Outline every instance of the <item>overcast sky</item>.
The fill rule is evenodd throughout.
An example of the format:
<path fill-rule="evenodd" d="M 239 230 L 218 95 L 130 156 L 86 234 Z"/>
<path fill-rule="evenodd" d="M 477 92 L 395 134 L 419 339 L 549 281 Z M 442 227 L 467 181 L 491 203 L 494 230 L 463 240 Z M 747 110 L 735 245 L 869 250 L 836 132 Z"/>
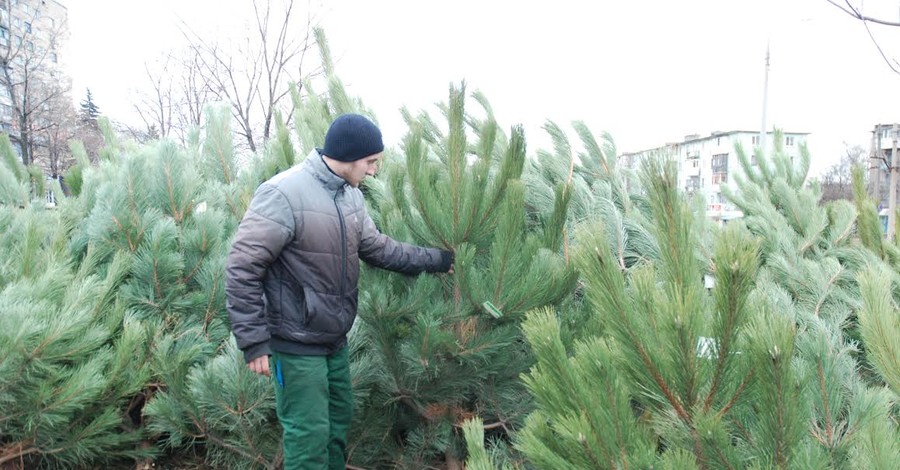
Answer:
<path fill-rule="evenodd" d="M 845 143 L 868 146 L 871 127 L 900 118 L 900 76 L 889 69 L 862 25 L 824 0 L 635 0 L 612 2 L 591 2 L 575 0 L 515 1 L 332 0 L 313 4 L 333 50 L 337 71 L 353 93 L 375 110 L 389 145 L 398 143 L 404 131 L 398 108 L 435 111 L 433 103 L 446 99 L 450 83 L 466 80 L 470 89 L 484 91 L 502 125 L 524 123 L 531 148 L 549 145 L 540 125 L 550 118 L 566 128 L 572 120 L 583 120 L 596 132 L 609 131 L 621 152 L 636 151 L 683 139 L 686 134 L 733 130 L 759 130 L 762 120 L 766 44 L 771 50 L 768 96 L 767 128 L 775 126 L 791 132 L 808 132 L 814 173 L 840 158 Z M 70 66 L 76 102 L 89 86 L 101 110 L 115 119 L 130 120 L 133 90 L 142 83 L 143 63 L 180 44 L 179 21 L 184 21 L 196 30 L 227 35 L 241 27 L 249 0 L 63 0 L 69 11 L 71 37 L 64 61 Z M 887 56 L 900 59 L 900 28 L 871 27 Z M 897 1 L 867 0 L 866 13 L 895 21 L 900 20 L 900 6 Z"/>

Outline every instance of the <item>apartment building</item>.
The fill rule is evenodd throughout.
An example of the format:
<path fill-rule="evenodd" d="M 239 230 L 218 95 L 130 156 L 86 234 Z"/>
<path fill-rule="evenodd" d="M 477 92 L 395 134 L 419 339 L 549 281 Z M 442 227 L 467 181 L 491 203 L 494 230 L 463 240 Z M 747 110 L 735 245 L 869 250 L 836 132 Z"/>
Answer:
<path fill-rule="evenodd" d="M 67 8 L 58 0 L 0 0 L 0 70 L 0 131 L 9 135 L 17 151 L 21 151 L 18 144 L 22 131 L 16 107 L 27 110 L 37 121 L 29 123 L 29 131 L 42 128 L 42 120 L 52 114 L 48 97 L 56 97 L 60 89 L 69 89 L 64 84 L 68 79 L 62 72 L 59 54 L 61 43 L 66 40 Z M 36 132 L 28 138 L 40 139 Z"/>
<path fill-rule="evenodd" d="M 900 152 L 900 141 L 895 143 L 895 138 L 900 139 L 900 125 L 895 132 L 894 128 L 896 124 L 876 124 L 873 129 L 870 151 L 869 180 L 868 186 L 870 195 L 876 202 L 880 210 L 884 210 L 888 208 L 890 181 L 890 170 L 893 159 L 894 146 L 897 145 Z"/>
<path fill-rule="evenodd" d="M 660 147 L 624 154 L 619 157 L 622 164 L 635 169 L 645 158 L 670 158 L 674 160 L 679 170 L 679 186 L 688 194 L 698 194 L 706 200 L 707 215 L 714 220 L 727 220 L 743 215 L 725 199 L 721 188 L 729 185 L 733 187 L 736 174 L 743 174 L 735 146 L 740 145 L 751 160 L 751 164 L 755 164 L 754 149 L 761 146 L 761 132 L 736 130 L 722 132 L 716 131 L 707 136 L 701 136 L 697 134 L 688 135 L 680 142 L 668 143 Z M 799 157 L 801 145 L 805 144 L 809 133 L 783 132 L 785 153 L 792 159 Z M 765 149 L 774 149 L 774 133 L 770 132 L 766 136 Z"/>

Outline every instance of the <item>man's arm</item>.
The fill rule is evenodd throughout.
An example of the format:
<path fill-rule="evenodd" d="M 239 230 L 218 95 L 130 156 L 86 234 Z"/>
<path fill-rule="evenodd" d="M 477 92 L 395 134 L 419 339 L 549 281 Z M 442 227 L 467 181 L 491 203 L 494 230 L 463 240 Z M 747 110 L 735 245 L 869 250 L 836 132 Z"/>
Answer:
<path fill-rule="evenodd" d="M 407 274 L 417 274 L 423 272 L 441 273 L 451 271 L 453 260 L 453 252 L 434 248 L 426 248 L 396 241 L 380 232 L 366 211 L 363 211 L 362 224 L 362 231 L 359 252 L 360 258 L 367 263 L 382 268 Z"/>
<path fill-rule="evenodd" d="M 226 262 L 226 303 L 234 336 L 248 363 L 258 358 L 268 356 L 271 352 L 268 345 L 269 333 L 266 322 L 263 283 L 268 268 L 277 259 L 285 245 L 293 238 L 295 226 L 292 210 L 284 195 L 276 188 L 270 185 L 263 185 L 258 188 L 249 208 L 239 226 Z"/>

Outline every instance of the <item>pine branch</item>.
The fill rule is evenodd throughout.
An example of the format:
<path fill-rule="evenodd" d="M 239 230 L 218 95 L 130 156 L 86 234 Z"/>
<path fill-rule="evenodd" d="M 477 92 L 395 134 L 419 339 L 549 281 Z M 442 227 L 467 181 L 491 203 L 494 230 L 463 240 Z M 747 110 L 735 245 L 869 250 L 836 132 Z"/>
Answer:
<path fill-rule="evenodd" d="M 717 414 L 719 418 L 723 418 L 738 401 L 742 394 L 745 389 L 751 381 L 754 375 L 754 371 L 751 369 L 745 377 L 730 400 L 726 404 Z"/>
<path fill-rule="evenodd" d="M 816 369 L 817 382 L 821 396 L 822 401 L 824 408 L 823 413 L 825 420 L 826 442 L 822 443 L 827 447 L 833 447 L 834 443 L 834 426 L 832 421 L 827 392 L 826 381 L 822 364 L 818 362 Z"/>
<path fill-rule="evenodd" d="M 0 448 L 0 466 L 16 460 L 21 460 L 25 457 L 34 454 L 46 452 L 35 446 L 34 445 L 34 438 L 27 440 L 8 444 Z"/>

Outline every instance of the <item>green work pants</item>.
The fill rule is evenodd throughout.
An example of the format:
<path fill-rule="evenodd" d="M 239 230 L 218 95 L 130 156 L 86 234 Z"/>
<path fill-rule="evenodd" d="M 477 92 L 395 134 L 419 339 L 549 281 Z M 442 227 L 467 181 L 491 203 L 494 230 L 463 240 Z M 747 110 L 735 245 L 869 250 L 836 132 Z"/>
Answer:
<path fill-rule="evenodd" d="M 345 469 L 347 434 L 352 420 L 352 396 L 348 354 L 348 347 L 343 348 L 330 356 L 303 356 L 274 352 L 272 358 L 274 368 L 277 414 L 283 429 L 284 470 L 302 469 L 306 470 Z"/>

